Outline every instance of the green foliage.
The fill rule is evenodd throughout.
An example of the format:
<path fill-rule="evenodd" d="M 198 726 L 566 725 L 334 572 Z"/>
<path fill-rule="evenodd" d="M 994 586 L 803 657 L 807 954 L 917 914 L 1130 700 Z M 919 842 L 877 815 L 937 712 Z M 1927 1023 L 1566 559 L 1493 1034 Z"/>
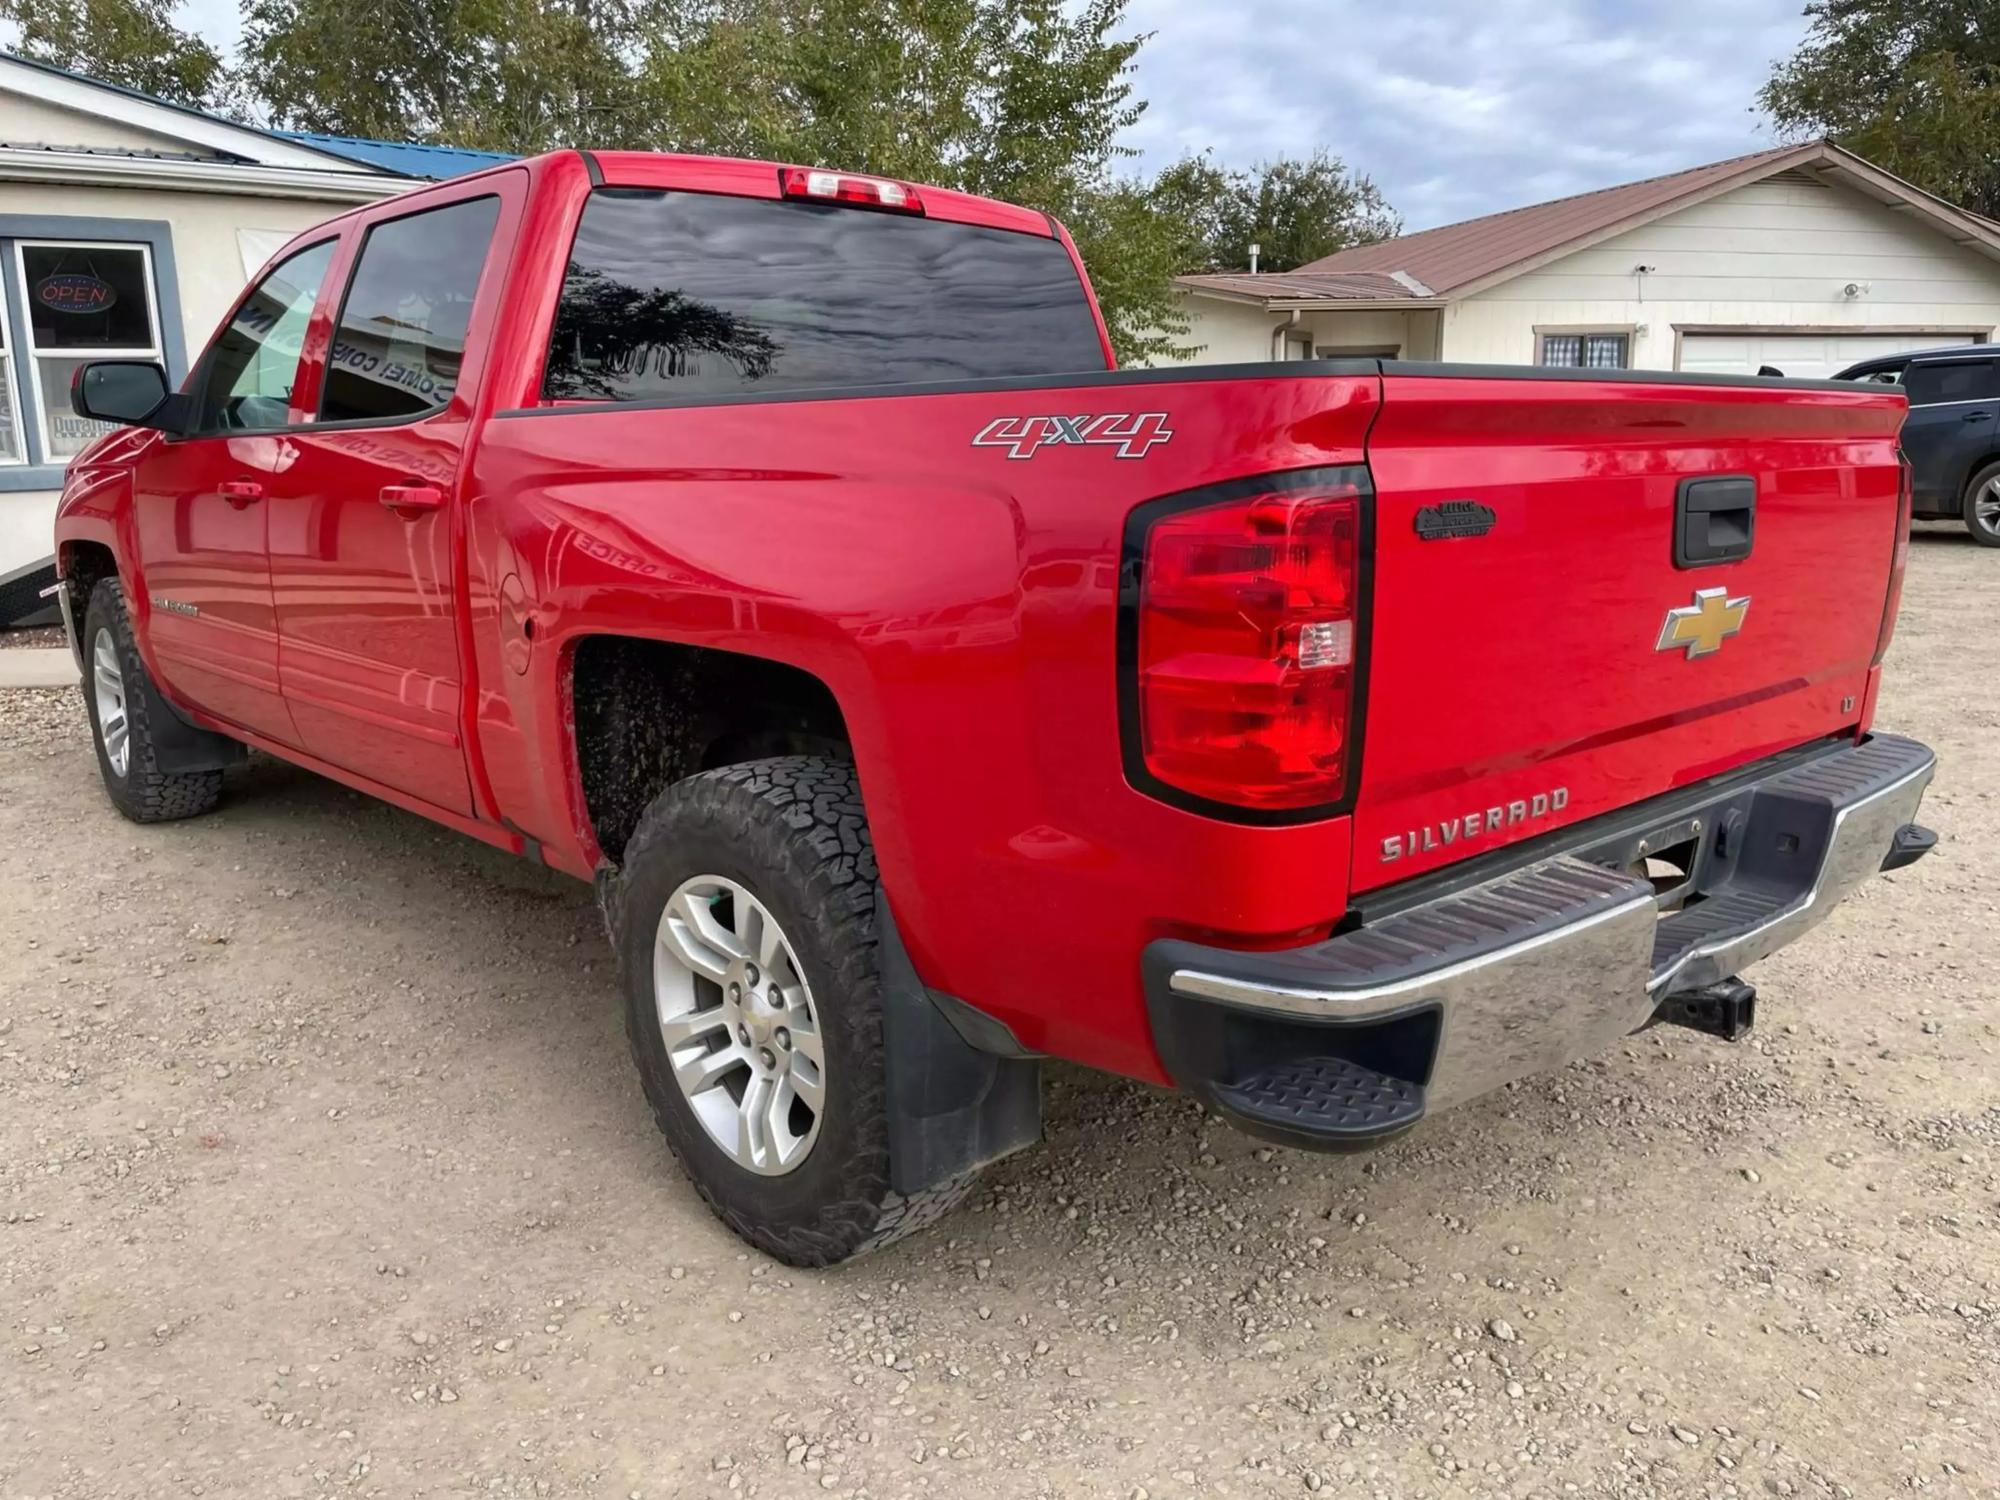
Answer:
<path fill-rule="evenodd" d="M 213 107 L 222 100 L 225 75 L 222 57 L 205 42 L 180 30 L 174 22 L 181 0 L 0 0 L 0 18 L 16 23 L 21 32 L 13 50 L 27 58 L 195 107 Z"/>
<path fill-rule="evenodd" d="M 704 152 L 842 167 L 990 195 L 1046 211 L 1067 224 L 1088 267 L 1121 361 L 1185 355 L 1186 316 L 1171 281 L 1181 271 L 1246 265 L 1248 243 L 1261 242 L 1265 267 L 1283 269 L 1396 230 L 1396 220 L 1373 185 L 1325 153 L 1236 173 L 1192 157 L 1148 183 L 1124 170 L 1132 153 L 1119 142 L 1145 108 L 1132 94 L 1132 63 L 1145 37 L 1126 32 L 1124 0 L 246 0 L 240 63 L 230 79 L 212 49 L 175 28 L 175 0 L 0 0 L 0 12 L 18 21 L 28 55 L 190 103 L 230 102 L 279 127 L 525 153 L 572 145 Z"/>
<path fill-rule="evenodd" d="M 244 12 L 241 77 L 247 91 L 271 122 L 289 128 L 529 153 L 575 143 L 625 144 L 626 114 L 638 98 L 625 53 L 638 42 L 638 14 L 628 0 L 312 0 L 249 0 Z"/>
<path fill-rule="evenodd" d="M 1827 135 L 1871 161 L 1929 191 L 1983 215 L 2000 214 L 2000 0 L 1812 0 L 1805 9 L 1810 28 L 1796 55 L 1779 65 L 1759 96 L 1762 104 L 1788 139 Z"/>

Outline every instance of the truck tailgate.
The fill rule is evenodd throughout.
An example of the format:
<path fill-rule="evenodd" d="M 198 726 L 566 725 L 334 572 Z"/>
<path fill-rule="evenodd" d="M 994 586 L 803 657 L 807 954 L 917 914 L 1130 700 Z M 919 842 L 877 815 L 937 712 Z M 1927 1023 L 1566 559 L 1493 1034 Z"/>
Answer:
<path fill-rule="evenodd" d="M 1860 723 L 1898 538 L 1902 396 L 1885 388 L 1598 380 L 1399 371 L 1390 364 L 1367 452 L 1377 496 L 1374 588 L 1362 778 L 1356 805 L 1352 889 L 1364 891 L 1570 824 Z M 1748 555 L 1705 561 L 1675 556 L 1683 508 L 1697 547 Z"/>

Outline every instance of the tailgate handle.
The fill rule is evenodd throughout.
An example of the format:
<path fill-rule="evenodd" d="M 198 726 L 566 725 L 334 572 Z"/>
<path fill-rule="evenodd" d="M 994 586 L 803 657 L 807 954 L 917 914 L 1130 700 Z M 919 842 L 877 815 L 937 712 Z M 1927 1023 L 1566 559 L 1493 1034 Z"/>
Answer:
<path fill-rule="evenodd" d="M 1756 482 L 1751 476 L 1714 476 L 1682 480 L 1678 488 L 1672 558 L 1677 568 L 1685 569 L 1734 561 L 1749 557 L 1754 537 Z"/>

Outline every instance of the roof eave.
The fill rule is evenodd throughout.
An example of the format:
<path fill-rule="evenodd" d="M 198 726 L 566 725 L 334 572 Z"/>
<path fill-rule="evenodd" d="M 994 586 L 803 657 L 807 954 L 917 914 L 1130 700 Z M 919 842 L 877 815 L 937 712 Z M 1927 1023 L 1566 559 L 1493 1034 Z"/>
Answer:
<path fill-rule="evenodd" d="M 1191 296 L 1254 307 L 1267 311 L 1383 310 L 1432 309 L 1447 306 L 1447 299 L 1439 297 L 1358 298 L 1304 297 L 1277 295 L 1262 297 L 1221 289 L 1190 285 L 1177 282 L 1182 291 Z"/>
<path fill-rule="evenodd" d="M 1804 142 L 1785 155 L 1766 158 L 1745 169 L 1661 204 L 1636 212 L 1488 274 L 1441 290 L 1452 302 L 1466 299 L 1629 231 L 1784 171 L 1816 167 L 1852 177 L 1895 199 L 1895 208 L 1924 216 L 1960 244 L 2000 261 L 2000 230 L 1885 171 L 1827 140 Z"/>
<path fill-rule="evenodd" d="M 245 163 L 104 155 L 38 147 L 0 146 L 0 180 L 29 181 L 52 180 L 83 185 L 125 186 L 356 204 L 372 202 L 424 185 L 418 180 L 378 173 L 267 166 Z"/>

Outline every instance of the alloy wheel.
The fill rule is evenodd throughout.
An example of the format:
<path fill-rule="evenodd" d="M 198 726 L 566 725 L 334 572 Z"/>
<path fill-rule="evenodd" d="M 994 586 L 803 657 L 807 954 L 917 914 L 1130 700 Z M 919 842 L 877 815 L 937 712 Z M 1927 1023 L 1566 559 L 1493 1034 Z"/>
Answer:
<path fill-rule="evenodd" d="M 1981 488 L 1975 499 L 1973 512 L 1975 524 L 1989 536 L 2000 536 L 2000 477 L 1996 477 Z"/>
<path fill-rule="evenodd" d="M 130 758 L 130 737 L 122 670 L 113 637 L 108 628 L 99 628 L 94 639 L 92 654 L 92 685 L 99 731 L 106 758 L 114 774 L 122 778 L 127 774 Z"/>
<path fill-rule="evenodd" d="M 664 906 L 657 931 L 653 963 L 657 1022 L 677 1084 L 709 1137 L 738 1165 L 761 1176 L 780 1176 L 799 1167 L 816 1140 L 828 1096 L 824 1048 L 810 987 L 778 921 L 756 896 L 739 883 L 715 875 L 700 875 L 683 882 Z"/>

